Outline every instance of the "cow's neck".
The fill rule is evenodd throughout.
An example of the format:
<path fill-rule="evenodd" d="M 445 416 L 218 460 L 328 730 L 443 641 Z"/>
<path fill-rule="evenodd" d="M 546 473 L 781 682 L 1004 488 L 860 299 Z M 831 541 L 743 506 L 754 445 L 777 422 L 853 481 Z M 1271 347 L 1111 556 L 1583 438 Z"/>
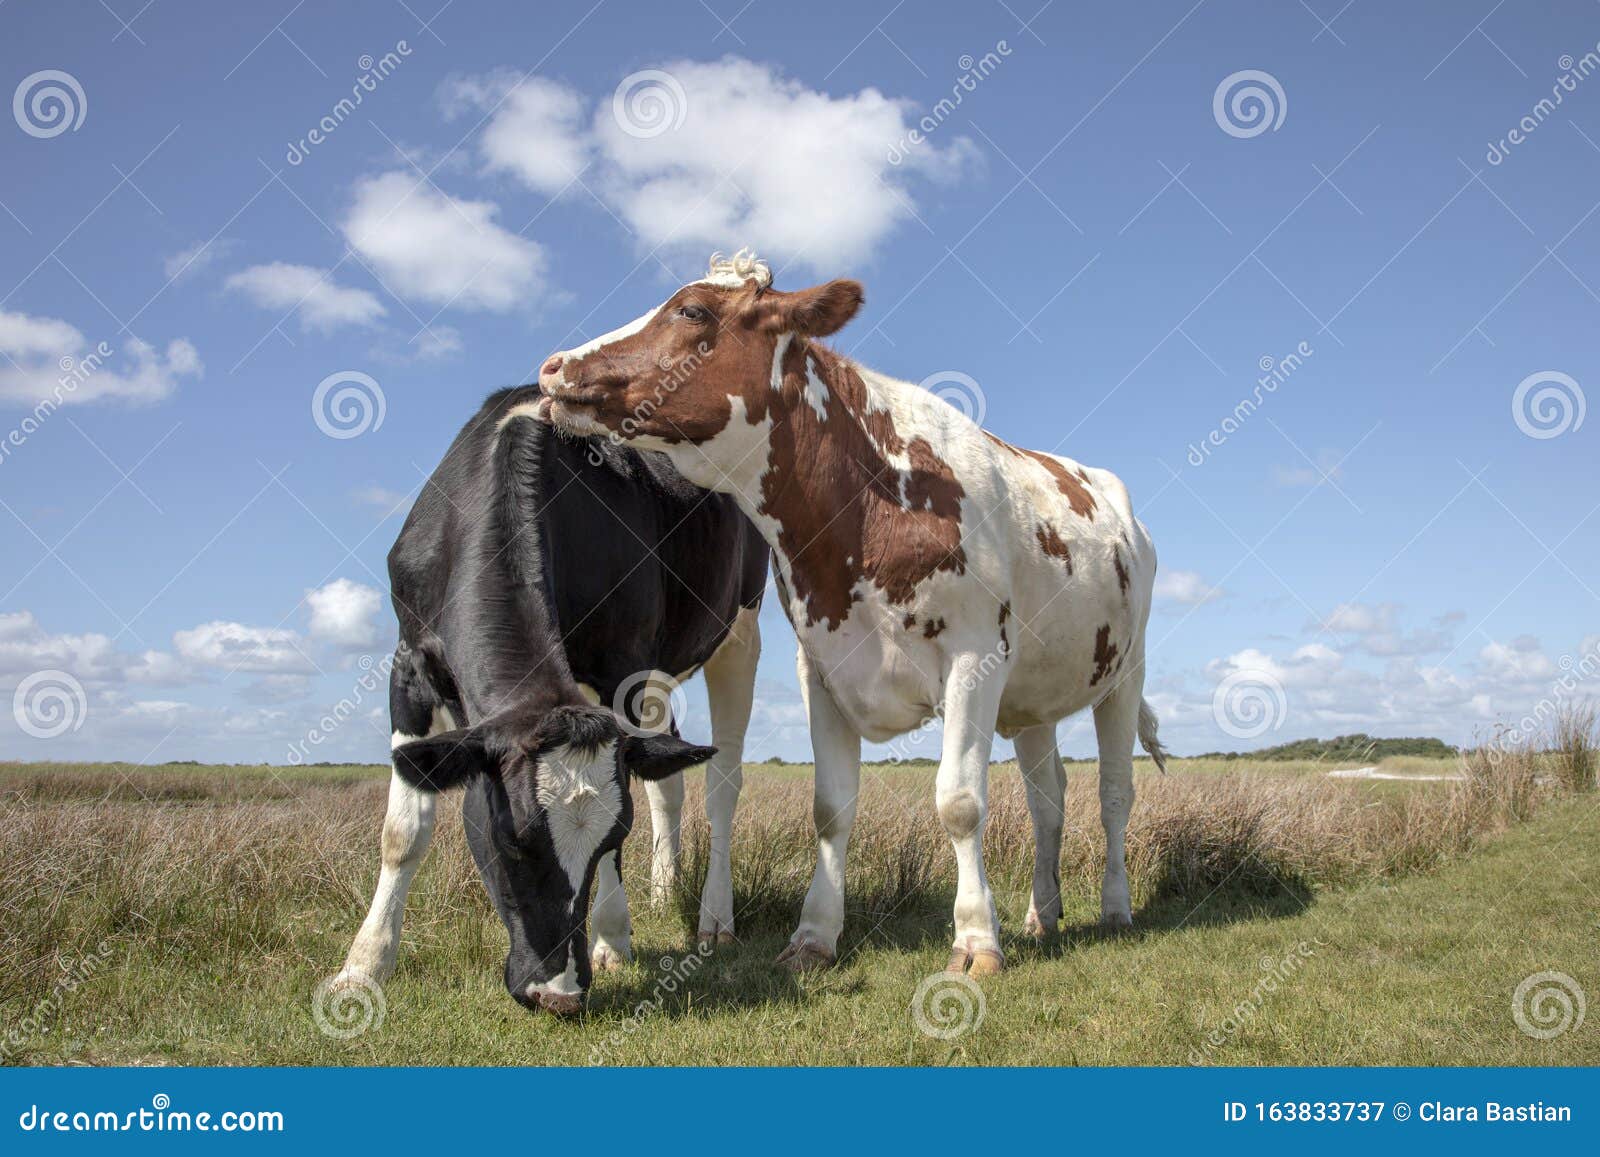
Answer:
<path fill-rule="evenodd" d="M 744 393 L 749 419 L 765 425 L 766 451 L 749 455 L 736 478 L 733 462 L 719 463 L 731 484 L 715 488 L 730 490 L 766 537 L 797 598 L 805 604 L 807 622 L 837 626 L 848 616 L 857 580 L 865 578 L 887 592 L 892 603 L 910 600 L 903 575 L 964 564 L 959 545 L 960 486 L 921 440 L 897 428 L 889 398 L 863 380 L 854 363 L 821 346 L 797 337 L 777 342 L 770 381 Z"/>

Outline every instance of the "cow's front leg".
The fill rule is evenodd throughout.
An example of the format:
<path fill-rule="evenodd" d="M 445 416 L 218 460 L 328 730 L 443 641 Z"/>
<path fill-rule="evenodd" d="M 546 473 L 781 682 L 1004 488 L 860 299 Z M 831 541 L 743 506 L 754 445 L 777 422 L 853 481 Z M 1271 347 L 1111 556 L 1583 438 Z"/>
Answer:
<path fill-rule="evenodd" d="M 647 781 L 645 785 L 651 813 L 652 832 L 651 893 L 652 905 L 663 906 L 669 902 L 676 885 L 681 847 L 681 826 L 685 789 L 683 773 L 679 772 L 659 781 Z"/>
<path fill-rule="evenodd" d="M 818 858 L 813 880 L 805 899 L 799 926 L 777 961 L 798 972 L 833 965 L 844 918 L 844 886 L 846 850 L 859 796 L 861 737 L 845 719 L 802 649 L 798 661 L 801 686 L 808 714 L 815 764 L 814 818 L 818 842 Z"/>
<path fill-rule="evenodd" d="M 590 953 L 591 963 L 596 971 L 619 969 L 634 958 L 631 946 L 631 926 L 627 901 L 621 878 L 620 849 L 603 855 L 597 869 L 591 921 L 592 941 Z"/>
<path fill-rule="evenodd" d="M 381 868 L 371 907 L 352 944 L 336 983 L 360 983 L 363 978 L 379 983 L 392 973 L 397 959 L 402 923 L 409 887 L 430 846 L 435 824 L 436 794 L 418 790 L 392 772 L 381 842 Z M 397 729 L 392 736 L 392 747 L 450 729 L 455 723 L 448 710 L 442 707 L 434 709 L 431 725 L 419 728 L 419 734 L 409 734 Z"/>
<path fill-rule="evenodd" d="M 712 741 L 718 752 L 706 766 L 705 808 L 709 825 L 709 862 L 701 902 L 697 937 L 702 941 L 731 942 L 735 939 L 731 863 L 731 830 L 742 783 L 742 765 L 745 736 L 751 712 L 760 644 L 757 608 L 741 608 L 727 636 L 704 668 L 711 717 Z"/>
<path fill-rule="evenodd" d="M 986 673 L 978 655 L 959 655 L 946 676 L 943 746 L 936 784 L 937 812 L 954 845 L 959 881 L 954 909 L 954 948 L 947 970 L 981 975 L 1000 971 L 1003 961 L 995 904 L 984 867 L 982 837 L 987 815 L 988 768 L 1005 670 Z"/>

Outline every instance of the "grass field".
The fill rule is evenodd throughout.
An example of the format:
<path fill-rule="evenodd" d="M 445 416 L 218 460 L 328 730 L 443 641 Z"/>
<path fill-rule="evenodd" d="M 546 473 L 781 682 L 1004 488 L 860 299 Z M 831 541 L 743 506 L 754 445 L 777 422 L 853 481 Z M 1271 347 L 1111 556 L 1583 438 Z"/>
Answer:
<path fill-rule="evenodd" d="M 0 765 L 0 1053 L 8 1063 L 511 1064 L 1600 1064 L 1600 1015 L 1547 1041 L 1518 1030 L 1511 995 L 1526 976 L 1556 970 L 1599 992 L 1600 796 L 1565 786 L 1546 756 L 1496 765 L 1403 759 L 1392 771 L 1466 779 L 1329 780 L 1326 765 L 1182 760 L 1163 778 L 1141 763 L 1129 847 L 1136 931 L 1108 938 L 1096 928 L 1101 847 L 1092 765 L 1070 768 L 1062 872 L 1068 920 L 1061 936 L 1041 945 L 1021 937 L 1032 842 L 1015 768 L 995 768 L 987 855 L 1008 939 L 1008 971 L 972 990 L 937 979 L 922 1005 L 929 1024 L 968 1029 L 945 1040 L 919 1029 L 912 997 L 946 960 L 954 859 L 933 813 L 931 769 L 868 768 L 850 862 L 848 918 L 837 969 L 796 979 L 771 964 L 793 925 L 812 866 L 808 766 L 750 766 L 733 843 L 740 942 L 703 957 L 693 948 L 694 892 L 657 911 L 646 904 L 644 832 L 625 851 L 638 959 L 628 970 L 598 976 L 586 1016 L 569 1022 L 527 1013 L 508 999 L 498 979 L 506 940 L 469 860 L 453 800 L 442 807 L 434 849 L 414 888 L 397 975 L 382 987 L 382 1020 L 348 1039 L 325 1034 L 313 1014 L 314 991 L 338 967 L 372 892 L 387 770 Z M 686 881 L 699 878 L 704 820 L 686 824 Z M 686 818 L 700 814 L 695 771 Z"/>

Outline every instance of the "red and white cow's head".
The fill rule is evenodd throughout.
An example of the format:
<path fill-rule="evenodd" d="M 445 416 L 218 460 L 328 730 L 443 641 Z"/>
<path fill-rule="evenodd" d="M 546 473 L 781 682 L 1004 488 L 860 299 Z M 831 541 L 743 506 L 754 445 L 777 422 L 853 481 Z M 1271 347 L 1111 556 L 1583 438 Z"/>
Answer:
<path fill-rule="evenodd" d="M 538 382 L 548 402 L 544 408 L 558 428 L 583 435 L 607 435 L 645 449 L 671 450 L 713 442 L 738 454 L 742 449 L 725 443 L 766 414 L 784 352 L 795 338 L 825 337 L 842 328 L 861 307 L 864 292 L 858 282 L 840 279 L 790 293 L 772 289 L 768 266 L 743 251 L 730 260 L 713 257 L 707 277 L 683 286 L 655 310 L 584 345 L 552 355 L 542 366 Z"/>

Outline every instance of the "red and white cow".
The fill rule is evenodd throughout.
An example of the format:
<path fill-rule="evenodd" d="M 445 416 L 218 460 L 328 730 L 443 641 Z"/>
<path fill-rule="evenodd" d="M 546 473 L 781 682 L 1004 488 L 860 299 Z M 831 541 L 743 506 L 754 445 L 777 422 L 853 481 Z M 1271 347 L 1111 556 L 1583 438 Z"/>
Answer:
<path fill-rule="evenodd" d="M 540 373 L 544 413 L 561 429 L 584 435 L 607 434 L 664 453 L 695 484 L 732 495 L 773 548 L 778 589 L 800 642 L 799 666 L 814 746 L 819 859 L 797 931 L 779 959 L 800 970 L 834 962 L 844 916 L 845 851 L 857 804 L 861 738 L 880 743 L 940 716 L 944 726 L 935 802 L 958 859 L 953 970 L 998 971 L 1003 961 L 997 917 L 981 854 L 992 736 L 1015 737 L 1037 846 L 1027 931 L 1041 936 L 1061 920 L 1059 862 L 1065 777 L 1053 735 L 1058 720 L 1092 706 L 1099 744 L 1101 809 L 1107 844 L 1101 918 L 1112 925 L 1132 922 L 1123 841 L 1131 804 L 1134 738 L 1162 764 L 1154 714 L 1142 698 L 1145 634 L 1157 559 L 1117 477 L 1054 455 L 1012 447 L 923 389 L 870 371 L 817 342 L 849 322 L 864 300 L 860 284 L 844 279 L 793 292 L 775 291 L 766 265 L 743 253 L 730 260 L 713 259 L 710 272 L 629 325 L 547 360 Z"/>

